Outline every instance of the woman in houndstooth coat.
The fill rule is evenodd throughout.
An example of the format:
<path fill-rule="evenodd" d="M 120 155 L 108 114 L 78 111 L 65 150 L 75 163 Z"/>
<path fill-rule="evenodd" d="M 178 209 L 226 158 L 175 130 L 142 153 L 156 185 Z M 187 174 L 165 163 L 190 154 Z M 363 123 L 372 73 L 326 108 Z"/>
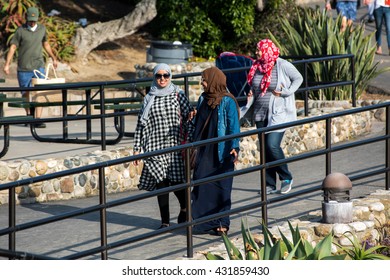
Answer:
<path fill-rule="evenodd" d="M 193 118 L 195 111 L 191 106 L 187 97 L 183 91 L 171 82 L 172 75 L 170 67 L 166 64 L 162 63 L 156 66 L 153 71 L 154 79 L 149 92 L 145 97 L 142 109 L 139 114 L 134 139 L 134 155 L 144 152 L 149 152 L 163 149 L 179 145 L 183 140 L 184 131 L 188 130 L 189 121 Z M 165 154 L 151 157 L 144 160 L 144 164 L 138 188 L 142 190 L 152 191 L 156 189 L 161 189 L 173 185 L 183 183 L 185 179 L 184 170 L 184 163 L 180 152 Z M 169 202 L 169 194 L 158 195 L 158 201 L 161 217 L 161 228 L 170 226 Z M 174 191 L 181 208 L 178 218 L 178 223 L 185 222 L 186 216 L 185 190 Z M 137 161 L 133 162 L 138 165 Z"/>

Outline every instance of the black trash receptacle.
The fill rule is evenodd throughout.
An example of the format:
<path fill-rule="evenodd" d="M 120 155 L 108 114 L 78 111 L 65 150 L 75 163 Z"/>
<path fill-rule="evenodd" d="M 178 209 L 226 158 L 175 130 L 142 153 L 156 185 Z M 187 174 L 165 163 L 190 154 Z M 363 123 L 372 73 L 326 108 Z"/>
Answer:
<path fill-rule="evenodd" d="M 170 64 L 187 63 L 192 56 L 192 45 L 187 43 L 182 43 L 177 41 L 173 42 L 167 41 L 152 41 L 150 46 L 147 50 L 147 62 L 151 62 L 164 63 Z"/>

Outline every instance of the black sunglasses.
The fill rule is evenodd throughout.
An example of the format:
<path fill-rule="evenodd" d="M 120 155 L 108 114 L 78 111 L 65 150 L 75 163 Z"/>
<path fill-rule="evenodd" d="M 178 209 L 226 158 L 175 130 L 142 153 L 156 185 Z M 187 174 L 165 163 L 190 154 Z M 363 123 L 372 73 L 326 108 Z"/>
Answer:
<path fill-rule="evenodd" d="M 155 77 L 157 79 L 161 79 L 163 77 L 166 79 L 170 78 L 170 74 L 156 74 Z"/>

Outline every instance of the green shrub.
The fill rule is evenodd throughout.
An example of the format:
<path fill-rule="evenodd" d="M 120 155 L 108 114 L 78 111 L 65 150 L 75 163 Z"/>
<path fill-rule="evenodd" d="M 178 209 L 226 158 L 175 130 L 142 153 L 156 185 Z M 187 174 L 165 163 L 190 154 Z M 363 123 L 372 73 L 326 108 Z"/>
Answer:
<path fill-rule="evenodd" d="M 284 234 L 280 231 L 281 239 L 274 238 L 273 235 L 265 225 L 263 225 L 263 230 L 264 240 L 262 244 L 256 243 L 246 223 L 243 219 L 241 222 L 241 230 L 244 243 L 244 255 L 242 255 L 240 251 L 229 239 L 226 235 L 222 236 L 228 255 L 230 260 L 308 260 L 343 260 L 347 256 L 344 254 L 332 254 L 331 247 L 333 241 L 333 237 L 332 233 L 329 234 L 314 247 L 310 244 L 307 240 L 303 239 L 298 227 L 293 228 L 290 222 L 288 222 L 293 241 L 291 243 Z M 211 253 L 206 253 L 205 256 L 207 260 L 218 260 L 223 259 L 222 257 Z"/>
<path fill-rule="evenodd" d="M 374 63 L 374 59 L 376 46 L 372 42 L 372 37 L 374 33 L 364 36 L 365 25 L 354 25 L 348 28 L 344 32 L 340 32 L 341 18 L 339 17 L 335 20 L 324 11 L 309 9 L 304 9 L 304 13 L 301 16 L 297 11 L 297 17 L 293 22 L 284 17 L 280 19 L 280 27 L 284 32 L 284 36 L 278 36 L 269 31 L 269 36 L 281 50 L 281 55 L 300 56 L 320 56 L 340 54 L 353 54 L 355 57 L 355 80 L 357 97 L 359 98 L 367 86 L 369 82 L 380 74 L 390 70 L 390 68 L 384 68 L 378 71 L 378 63 Z M 350 59 L 343 59 L 309 64 L 308 70 L 308 80 L 321 83 L 333 81 L 344 81 L 352 79 Z M 322 90 L 310 93 L 310 98 L 316 100 L 350 100 L 352 96 L 351 86 L 341 86 Z"/>
<path fill-rule="evenodd" d="M 0 37 L 2 45 L 8 43 L 12 34 L 16 31 L 17 27 L 21 25 L 25 20 L 25 14 L 28 8 L 32 6 L 36 6 L 40 3 L 35 0 L 0 0 L 0 8 L 1 6 L 0 15 L 1 20 L 0 23 Z"/>
<path fill-rule="evenodd" d="M 241 37 L 252 31 L 254 21 L 256 0 L 217 0 L 213 1 L 203 0 L 199 1 L 183 0 L 174 0 L 170 1 L 157 1 L 157 9 L 158 13 L 156 19 L 149 25 L 155 37 L 165 40 L 173 41 L 178 40 L 184 42 L 192 43 L 194 55 L 206 58 L 214 57 L 222 51 L 231 50 L 233 46 L 237 44 Z"/>
<path fill-rule="evenodd" d="M 333 231 L 326 236 L 314 246 L 302 236 L 297 225 L 294 229 L 292 225 L 288 220 L 289 227 L 291 234 L 292 242 L 279 230 L 281 238 L 277 240 L 267 227 L 263 224 L 263 233 L 264 239 L 262 243 L 257 243 L 253 237 L 245 219 L 241 220 L 241 231 L 244 244 L 244 247 L 242 252 L 234 245 L 226 235 L 222 236 L 227 253 L 230 260 L 343 260 L 347 259 L 358 260 L 390 260 L 390 258 L 384 253 L 389 251 L 390 247 L 383 244 L 375 246 L 368 246 L 368 242 L 359 243 L 358 239 L 353 233 L 348 232 L 343 235 L 350 240 L 352 246 L 341 246 L 333 241 Z M 216 255 L 208 252 L 204 254 L 207 260 L 223 260 L 222 256 Z M 337 253 L 332 253 L 332 244 L 334 244 L 340 249 Z M 385 239 L 389 236 L 384 235 Z"/>
<path fill-rule="evenodd" d="M 41 22 L 47 27 L 48 40 L 50 44 L 55 55 L 59 60 L 68 62 L 72 60 L 75 53 L 75 49 L 72 43 L 72 39 L 76 32 L 76 28 L 78 28 L 78 24 L 73 22 L 64 20 L 58 17 L 48 17 L 44 16 Z"/>
<path fill-rule="evenodd" d="M 268 0 L 263 11 L 259 12 L 256 12 L 253 30 L 236 41 L 234 46 L 230 49 L 227 50 L 255 57 L 256 43 L 262 39 L 269 38 L 268 29 L 273 34 L 280 38 L 284 38 L 284 31 L 280 27 L 280 23 L 279 18 L 284 18 L 289 21 L 293 21 L 297 17 L 297 13 L 303 13 L 303 8 L 297 5 L 295 0 Z"/>
<path fill-rule="evenodd" d="M 350 259 L 355 260 L 390 260 L 388 256 L 382 254 L 381 251 L 385 250 L 385 249 L 389 250 L 389 247 L 384 245 L 379 245 L 373 246 L 369 241 L 365 241 L 362 243 L 360 243 L 356 236 L 351 232 L 347 232 L 343 235 L 351 242 L 352 246 L 340 246 L 339 244 L 335 244 L 340 248 L 340 250 L 346 253 Z"/>

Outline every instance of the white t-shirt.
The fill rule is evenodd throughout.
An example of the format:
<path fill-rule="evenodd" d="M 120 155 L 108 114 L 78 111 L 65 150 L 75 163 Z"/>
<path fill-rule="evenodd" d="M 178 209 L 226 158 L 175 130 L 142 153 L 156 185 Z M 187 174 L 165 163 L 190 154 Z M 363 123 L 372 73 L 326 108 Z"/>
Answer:
<path fill-rule="evenodd" d="M 390 7 L 390 0 L 375 0 L 375 9 L 381 7 L 381 6 L 386 7 Z"/>

